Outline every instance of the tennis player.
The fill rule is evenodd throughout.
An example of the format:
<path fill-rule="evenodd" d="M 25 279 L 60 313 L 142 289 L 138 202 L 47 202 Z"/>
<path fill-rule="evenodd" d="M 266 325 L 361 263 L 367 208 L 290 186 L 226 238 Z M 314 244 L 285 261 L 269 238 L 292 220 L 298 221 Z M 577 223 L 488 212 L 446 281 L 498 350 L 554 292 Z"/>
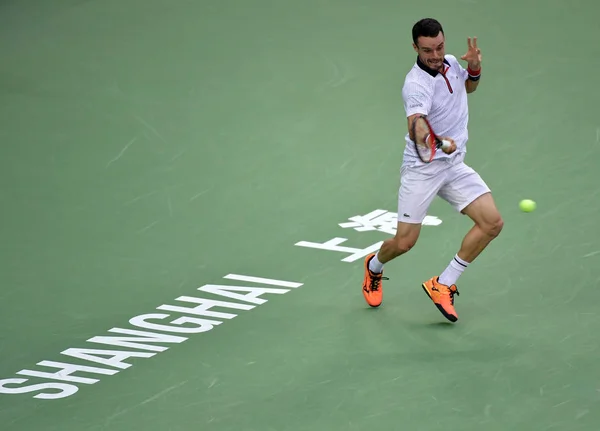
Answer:
<path fill-rule="evenodd" d="M 398 219 L 396 236 L 385 241 L 379 251 L 366 257 L 364 263 L 363 295 L 369 306 L 378 307 L 382 302 L 383 294 L 382 281 L 384 264 L 409 251 L 416 243 L 420 233 L 422 222 L 433 199 L 438 196 L 445 200 L 458 212 L 467 215 L 474 223 L 444 271 L 424 282 L 421 286 L 439 310 L 449 320 L 456 323 L 458 316 L 454 306 L 454 296 L 459 294 L 456 284 L 461 274 L 502 230 L 503 220 L 496 206 L 490 190 L 479 174 L 464 162 L 468 137 L 468 120 L 469 116 L 467 94 L 472 93 L 479 87 L 481 73 L 481 52 L 477 44 L 477 38 L 468 38 L 468 49 L 461 59 L 468 64 L 464 69 L 454 56 L 445 53 L 445 35 L 441 24 L 435 19 L 427 18 L 417 22 L 412 29 L 413 47 L 417 54 L 416 62 L 406 76 L 402 91 L 403 101 L 408 123 L 408 130 L 400 175 L 401 183 L 398 196 Z M 417 115 L 426 115 L 434 132 L 452 143 L 448 149 L 436 152 L 434 160 L 429 163 L 423 163 L 415 152 L 411 130 L 411 123 Z"/>

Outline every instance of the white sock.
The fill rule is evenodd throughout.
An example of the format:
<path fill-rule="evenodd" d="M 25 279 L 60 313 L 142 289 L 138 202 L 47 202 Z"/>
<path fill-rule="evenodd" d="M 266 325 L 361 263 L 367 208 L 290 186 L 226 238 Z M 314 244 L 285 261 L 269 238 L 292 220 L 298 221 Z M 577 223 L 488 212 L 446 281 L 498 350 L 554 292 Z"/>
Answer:
<path fill-rule="evenodd" d="M 449 286 L 455 284 L 462 273 L 467 267 L 469 263 L 463 260 L 456 254 L 439 278 L 439 283 Z"/>
<path fill-rule="evenodd" d="M 377 274 L 382 272 L 383 270 L 383 264 L 377 259 L 378 254 L 377 254 L 370 260 L 369 265 L 369 270 Z"/>

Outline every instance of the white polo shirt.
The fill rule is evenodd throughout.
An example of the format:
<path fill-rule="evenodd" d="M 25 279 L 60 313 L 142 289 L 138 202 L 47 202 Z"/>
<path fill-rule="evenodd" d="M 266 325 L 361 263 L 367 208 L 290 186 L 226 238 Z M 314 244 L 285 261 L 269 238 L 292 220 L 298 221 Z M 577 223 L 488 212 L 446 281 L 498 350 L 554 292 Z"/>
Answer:
<path fill-rule="evenodd" d="M 444 63 L 445 73 L 440 73 L 429 68 L 418 59 L 406 76 L 402 91 L 405 112 L 407 117 L 419 113 L 426 115 L 434 132 L 439 136 L 447 136 L 454 139 L 458 150 L 449 156 L 442 151 L 436 151 L 435 159 L 449 158 L 465 152 L 468 139 L 468 105 L 465 81 L 469 75 L 453 55 L 445 55 Z M 408 133 L 405 138 L 406 142 L 403 158 L 403 164 L 410 165 L 424 164 L 418 157 Z"/>

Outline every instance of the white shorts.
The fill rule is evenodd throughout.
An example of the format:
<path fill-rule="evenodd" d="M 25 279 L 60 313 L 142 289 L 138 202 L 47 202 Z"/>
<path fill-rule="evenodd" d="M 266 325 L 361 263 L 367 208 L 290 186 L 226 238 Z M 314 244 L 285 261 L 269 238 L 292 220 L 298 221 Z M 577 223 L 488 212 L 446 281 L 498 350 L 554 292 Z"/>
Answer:
<path fill-rule="evenodd" d="M 490 191 L 490 189 L 477 172 L 463 162 L 464 158 L 464 153 L 448 159 L 435 160 L 428 164 L 413 166 L 407 165 L 401 167 L 401 183 L 398 198 L 398 222 L 402 222 L 418 224 L 422 223 L 435 196 L 439 196 L 450 204 L 456 211 L 460 212 L 478 197 Z"/>

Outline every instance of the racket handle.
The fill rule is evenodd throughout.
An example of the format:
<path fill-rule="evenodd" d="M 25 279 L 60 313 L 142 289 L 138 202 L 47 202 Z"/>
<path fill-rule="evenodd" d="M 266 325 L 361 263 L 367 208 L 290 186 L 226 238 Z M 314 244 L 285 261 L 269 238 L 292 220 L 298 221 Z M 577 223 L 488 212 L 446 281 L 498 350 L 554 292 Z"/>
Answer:
<path fill-rule="evenodd" d="M 451 145 L 450 141 L 444 140 L 442 140 L 442 143 L 441 148 L 444 150 L 450 149 Z"/>

